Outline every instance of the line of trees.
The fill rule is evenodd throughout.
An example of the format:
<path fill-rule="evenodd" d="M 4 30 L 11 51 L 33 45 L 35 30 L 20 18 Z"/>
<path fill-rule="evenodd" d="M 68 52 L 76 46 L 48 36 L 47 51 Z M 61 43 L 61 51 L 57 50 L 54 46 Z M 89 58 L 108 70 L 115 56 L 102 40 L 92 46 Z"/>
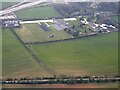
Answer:
<path fill-rule="evenodd" d="M 112 82 L 119 82 L 120 80 L 120 75 L 117 75 L 113 76 L 85 76 L 81 77 L 81 76 L 76 77 L 74 76 L 70 76 L 56 77 L 44 77 L 30 78 L 25 78 L 27 77 L 18 79 L 14 78 L 16 79 L 9 78 L 5 80 L 1 80 L 1 82 L 0 80 L 1 84 L 73 84 L 88 83 L 97 83 Z"/>
<path fill-rule="evenodd" d="M 75 3 L 71 3 L 67 5 L 65 4 L 66 5 L 62 4 L 55 4 L 54 7 L 62 16 L 66 17 L 70 16 L 69 17 L 73 16 L 72 17 L 74 16 L 85 15 L 91 14 L 91 13 L 87 11 L 89 11 L 86 6 L 87 6 L 88 3 L 84 3 L 79 2 Z"/>
<path fill-rule="evenodd" d="M 49 43 L 58 42 L 71 40 L 83 38 L 91 36 L 101 35 L 102 34 L 95 33 L 94 34 L 84 35 L 86 36 L 82 35 L 84 36 L 80 36 L 72 38 L 73 37 L 70 38 L 57 40 L 51 41 L 38 42 L 31 42 L 25 43 L 26 45 L 31 44 L 40 44 Z"/>

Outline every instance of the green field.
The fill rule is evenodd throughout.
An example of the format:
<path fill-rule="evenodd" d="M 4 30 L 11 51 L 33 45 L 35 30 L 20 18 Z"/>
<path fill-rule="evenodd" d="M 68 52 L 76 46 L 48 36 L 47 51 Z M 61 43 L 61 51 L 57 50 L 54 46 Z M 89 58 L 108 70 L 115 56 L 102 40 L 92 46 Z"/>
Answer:
<path fill-rule="evenodd" d="M 4 1 L 2 2 L 0 2 L 0 5 L 2 5 L 2 9 L 8 8 L 9 7 L 18 3 L 18 1 L 14 2 L 7 1 L 9 2 L 5 1 L 7 2 Z"/>
<path fill-rule="evenodd" d="M 47 7 L 38 7 L 30 8 L 22 10 L 15 12 L 15 14 L 19 17 L 17 18 L 26 19 L 34 19 L 47 18 L 60 16 L 60 15 L 54 8 L 50 6 L 45 6 Z"/>
<path fill-rule="evenodd" d="M 120 16 L 114 16 L 112 17 L 116 22 L 120 23 Z"/>
<path fill-rule="evenodd" d="M 79 75 L 83 76 L 86 75 L 90 76 L 95 75 L 113 75 L 118 74 L 118 32 L 114 32 L 107 34 L 99 36 L 77 39 L 66 41 L 47 43 L 33 44 L 25 45 L 28 46 L 30 50 L 31 48 L 32 53 L 28 51 L 16 37 L 10 29 L 3 29 L 3 31 L 0 27 L 0 63 L 0 72 L 2 66 L 2 78 L 8 78 L 35 77 L 43 77 L 52 76 L 48 70 L 41 66 L 42 62 L 43 62 L 50 67 L 53 71 L 59 75 Z M 46 32 L 41 29 L 38 24 L 24 24 L 20 27 L 22 28 L 14 29 L 14 31 L 20 38 L 24 43 L 44 42 L 49 41 L 61 40 L 71 38 L 71 35 L 64 31 L 65 30 L 59 31 L 58 31 L 54 28 L 51 26 L 49 27 L 50 31 Z M 23 19 L 43 19 L 62 16 L 51 6 L 46 6 L 44 7 L 36 6 L 34 7 L 26 8 L 26 9 L 15 12 L 18 18 Z M 92 83 L 92 85 L 82 84 L 78 84 L 79 86 L 84 85 L 86 85 L 86 88 L 92 87 L 92 86 L 98 88 L 104 88 L 108 87 L 110 88 L 117 87 L 119 83 Z M 77 20 L 75 21 L 68 21 L 68 22 L 72 27 L 74 24 L 74 29 L 80 32 L 84 32 L 87 27 L 88 28 L 91 29 L 91 27 L 86 25 L 86 28 L 83 28 L 79 27 L 81 23 Z M 2 2 L 2 9 L 6 8 L 15 4 L 17 4 L 17 2 Z M 34 59 L 31 54 L 33 54 L 37 55 L 41 63 L 41 64 L 35 61 L 35 57 Z M 113 16 L 111 18 L 120 23 L 120 16 Z M 31 85 L 20 85 L 20 87 L 35 87 L 38 85 L 33 85 L 29 84 Z M 47 84 L 48 86 L 40 86 L 48 88 L 52 86 L 51 84 Z M 50 35 L 55 35 L 55 37 L 49 38 Z M 65 86 L 67 84 L 63 84 L 59 87 Z M 71 85 L 67 85 L 67 87 L 72 87 L 72 83 Z M 92 31 L 87 29 L 87 33 Z M 51 25 L 54 23 L 49 23 L 47 24 Z M 44 24 L 46 23 L 42 23 L 40 24 Z M 73 84 L 73 86 L 75 85 L 77 84 Z M 58 1 L 61 2 L 62 0 Z M 11 84 L 14 86 L 16 85 Z M 7 86 L 11 87 L 10 85 Z M 55 88 L 58 87 L 57 85 Z"/>
<path fill-rule="evenodd" d="M 54 43 L 42 44 L 35 45 L 31 45 L 32 49 L 33 47 L 34 52 L 36 52 L 39 57 L 40 58 L 47 64 L 53 68 L 60 76 L 60 74 L 75 75 L 113 75 L 119 73 L 117 72 L 118 70 L 118 33 L 116 32 L 114 33 L 112 33 L 104 35 L 93 37 L 92 37 L 70 41 Z"/>
<path fill-rule="evenodd" d="M 37 76 L 46 76 L 51 75 L 47 72 L 40 66 L 35 62 L 34 61 L 32 57 L 30 55 L 22 45 L 16 38 L 12 32 L 11 33 L 10 29 L 3 29 L 2 36 L 3 34 L 2 38 L 3 38 L 2 56 L 3 72 L 3 78 L 11 77 L 15 78 L 16 77 L 22 77 L 29 76 L 31 77 L 34 76 L 32 77 Z"/>
<path fill-rule="evenodd" d="M 22 25 L 22 28 L 18 29 L 15 30 L 15 31 L 19 36 L 25 43 L 34 42 L 39 42 L 50 41 L 63 39 L 70 38 L 70 35 L 63 30 L 62 31 L 58 31 L 50 27 L 50 29 L 51 31 L 46 32 L 40 28 L 38 24 L 26 24 Z M 54 33 L 55 37 L 50 38 L 47 36 L 52 35 L 53 35 Z"/>

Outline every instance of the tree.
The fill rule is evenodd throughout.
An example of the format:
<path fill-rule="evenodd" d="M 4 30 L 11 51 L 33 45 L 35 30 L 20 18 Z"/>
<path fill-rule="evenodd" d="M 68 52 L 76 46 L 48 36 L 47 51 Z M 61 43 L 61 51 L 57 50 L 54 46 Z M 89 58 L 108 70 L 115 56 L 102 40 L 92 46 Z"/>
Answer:
<path fill-rule="evenodd" d="M 75 37 L 78 37 L 79 36 L 79 32 L 78 31 L 74 31 L 72 35 Z"/>

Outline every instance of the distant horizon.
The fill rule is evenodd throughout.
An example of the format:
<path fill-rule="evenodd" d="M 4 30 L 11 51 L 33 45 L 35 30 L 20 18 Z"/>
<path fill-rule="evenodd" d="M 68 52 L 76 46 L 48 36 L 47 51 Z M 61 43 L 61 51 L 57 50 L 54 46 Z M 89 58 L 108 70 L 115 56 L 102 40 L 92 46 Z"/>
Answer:
<path fill-rule="evenodd" d="M 64 1 L 65 2 L 119 2 L 120 0 L 113 0 L 115 1 L 109 0 L 73 0 L 75 1 L 71 0 L 47 0 L 45 1 L 51 2 L 51 1 L 55 2 L 59 2 L 59 3 Z M 19 2 L 24 0 L 13 0 L 15 1 L 11 0 L 1 0 L 1 2 Z M 35 1 L 33 0 L 27 0 L 30 1 Z"/>

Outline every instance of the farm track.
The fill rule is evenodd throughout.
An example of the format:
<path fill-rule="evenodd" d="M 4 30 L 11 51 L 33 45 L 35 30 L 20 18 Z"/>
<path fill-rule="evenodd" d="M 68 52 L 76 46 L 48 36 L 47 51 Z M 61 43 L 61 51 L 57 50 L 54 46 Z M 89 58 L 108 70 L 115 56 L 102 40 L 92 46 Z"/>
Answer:
<path fill-rule="evenodd" d="M 32 47 L 28 47 L 29 45 L 28 44 L 26 45 L 15 32 L 14 30 L 10 29 L 16 37 L 21 43 L 24 47 L 29 53 L 36 63 L 41 66 L 47 71 L 54 76 L 58 76 L 57 75 L 51 67 L 50 67 L 46 64 L 39 58 L 38 57 L 33 51 L 31 48 Z"/>
<path fill-rule="evenodd" d="M 54 76 L 56 76 L 57 75 L 51 67 L 50 67 L 41 60 L 43 59 L 40 59 L 30 46 L 30 45 L 25 46 L 27 47 L 29 51 L 32 55 L 32 57 L 33 55 L 37 63 L 41 64 L 44 68 L 45 68 Z"/>

